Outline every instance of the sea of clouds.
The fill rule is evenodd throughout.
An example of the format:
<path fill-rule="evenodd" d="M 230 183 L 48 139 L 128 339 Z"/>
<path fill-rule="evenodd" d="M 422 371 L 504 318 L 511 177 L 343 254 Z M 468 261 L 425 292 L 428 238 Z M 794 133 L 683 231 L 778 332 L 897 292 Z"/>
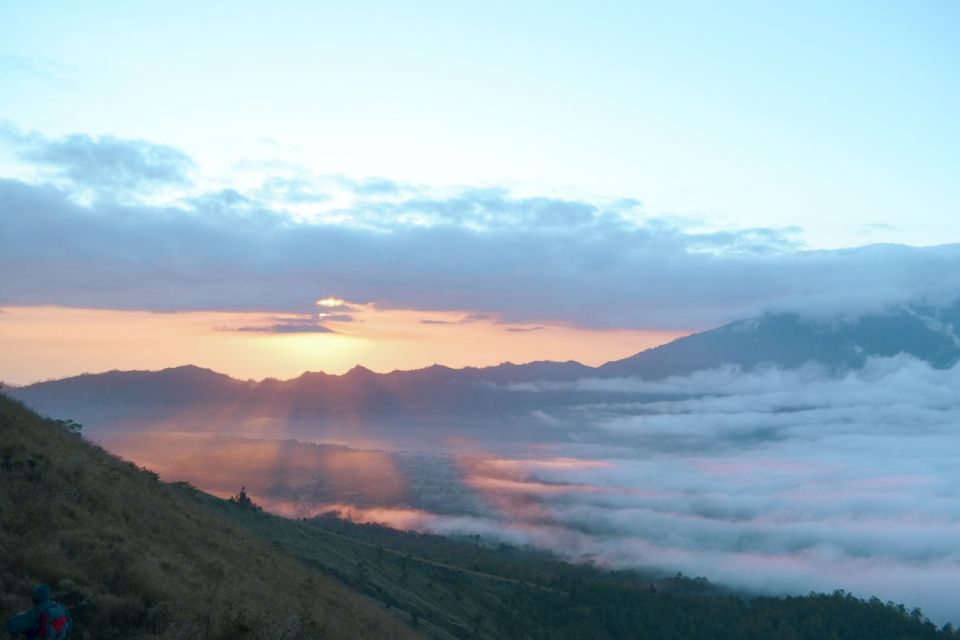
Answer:
<path fill-rule="evenodd" d="M 559 430 L 574 430 L 579 442 L 542 447 L 538 459 L 491 459 L 464 465 L 465 484 L 476 489 L 491 512 L 476 518 L 429 516 L 414 524 L 440 533 L 477 532 L 554 549 L 570 558 L 588 558 L 614 566 L 650 566 L 697 575 L 737 587 L 781 594 L 840 589 L 920 607 L 938 622 L 960 620 L 955 588 L 960 570 L 960 393 L 960 366 L 941 371 L 908 357 L 870 360 L 863 370 L 836 375 L 813 366 L 791 371 L 772 369 L 750 373 L 724 368 L 653 382 L 638 380 L 583 380 L 568 386 L 573 389 L 603 389 L 662 394 L 656 400 L 583 405 L 553 420 Z"/>

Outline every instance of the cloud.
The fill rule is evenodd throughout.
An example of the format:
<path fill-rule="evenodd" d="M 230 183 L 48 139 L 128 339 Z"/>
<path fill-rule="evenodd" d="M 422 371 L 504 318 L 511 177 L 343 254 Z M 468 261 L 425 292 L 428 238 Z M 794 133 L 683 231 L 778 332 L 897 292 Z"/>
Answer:
<path fill-rule="evenodd" d="M 325 325 L 328 322 L 350 322 L 354 320 L 351 315 L 342 313 L 334 314 L 329 313 L 309 314 L 279 314 L 266 317 L 256 323 L 243 326 L 223 326 L 218 329 L 224 332 L 256 333 L 273 334 L 330 334 L 338 332 Z"/>
<path fill-rule="evenodd" d="M 189 174 L 195 165 L 190 157 L 174 147 L 140 140 L 125 139 L 108 136 L 93 137 L 85 134 L 75 134 L 55 139 L 46 138 L 37 134 L 25 134 L 7 126 L 2 135 L 14 145 L 15 152 L 21 159 L 44 168 L 54 176 L 68 181 L 76 186 L 90 188 L 96 192 L 141 191 L 164 186 L 183 186 L 189 183 Z"/>
<path fill-rule="evenodd" d="M 332 198 L 331 194 L 321 190 L 320 186 L 309 180 L 302 177 L 267 177 L 255 191 L 256 198 L 264 201 L 287 205 L 292 204 L 313 204 L 329 202 Z"/>
<path fill-rule="evenodd" d="M 420 320 L 420 324 L 441 325 L 457 325 L 470 324 L 478 322 L 495 320 L 495 317 L 489 314 L 481 313 L 474 313 L 466 315 L 458 320 L 424 319 Z"/>
<path fill-rule="evenodd" d="M 400 193 L 402 187 L 393 181 L 380 177 L 370 177 L 362 179 L 354 179 L 344 176 L 337 176 L 337 180 L 341 185 L 350 191 L 357 194 L 367 196 L 377 196 L 392 195 Z"/>
<path fill-rule="evenodd" d="M 880 307 L 920 296 L 960 290 L 960 245 L 922 248 L 886 245 L 831 251 L 803 251 L 796 246 L 793 229 L 751 229 L 707 231 L 675 218 L 650 217 L 636 200 L 601 202 L 543 197 L 519 197 L 504 189 L 402 187 L 376 179 L 356 182 L 340 177 L 266 175 L 254 187 L 205 189 L 188 184 L 193 162 L 179 150 L 144 142 L 76 135 L 50 141 L 30 134 L 22 153 L 49 170 L 53 183 L 0 179 L 0 212 L 5 228 L 0 240 L 0 267 L 6 275 L 0 303 L 168 310 L 208 309 L 307 312 L 317 298 L 333 294 L 363 304 L 434 311 L 485 312 L 505 323 L 672 329 L 706 328 L 767 309 L 822 313 Z M 159 202 L 155 193 L 164 186 L 178 185 L 188 191 Z M 94 190 L 96 198 L 76 198 L 78 190 Z"/>
<path fill-rule="evenodd" d="M 940 371 L 906 356 L 870 360 L 862 370 L 835 376 L 813 366 L 791 371 L 771 369 L 743 374 L 731 366 L 651 383 L 640 380 L 585 380 L 567 386 L 568 392 L 618 392 L 617 401 L 586 404 L 564 413 L 545 414 L 557 430 L 576 431 L 579 442 L 537 449 L 591 460 L 598 445 L 614 446 L 598 465 L 543 465 L 475 466 L 473 485 L 489 493 L 492 503 L 501 505 L 509 535 L 525 534 L 528 541 L 617 566 L 656 565 L 755 590 L 791 593 L 841 588 L 919 606 L 940 622 L 960 620 L 960 611 L 947 584 L 960 569 L 960 552 L 954 544 L 960 534 L 960 475 L 953 457 L 960 443 L 960 366 Z M 562 540 L 550 532 L 559 529 L 571 534 Z M 510 484 L 491 484 L 489 478 L 510 479 Z"/>
<path fill-rule="evenodd" d="M 335 331 L 323 325 L 306 323 L 308 324 L 275 324 L 264 326 L 249 326 L 224 329 L 229 331 L 269 333 L 280 334 L 303 333 L 336 333 Z"/>

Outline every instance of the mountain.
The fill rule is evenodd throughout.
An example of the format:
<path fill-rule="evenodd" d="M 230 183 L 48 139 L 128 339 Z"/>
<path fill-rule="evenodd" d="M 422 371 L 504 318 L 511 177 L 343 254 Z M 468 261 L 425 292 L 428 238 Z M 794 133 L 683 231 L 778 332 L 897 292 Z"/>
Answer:
<path fill-rule="evenodd" d="M 154 372 L 138 371 L 89 374 L 10 389 L 9 393 L 45 414 L 71 417 L 96 428 L 122 424 L 124 429 L 135 428 L 135 422 L 154 422 L 187 416 L 191 425 L 201 421 L 215 426 L 243 424 L 255 416 L 267 421 L 309 422 L 315 426 L 344 419 L 421 426 L 436 423 L 486 427 L 505 416 L 519 421 L 545 406 L 574 402 L 603 401 L 603 396 L 540 388 L 533 394 L 522 385 L 537 382 L 568 382 L 583 378 L 638 377 L 650 380 L 731 364 L 747 370 L 766 365 L 792 368 L 814 360 L 836 370 L 861 368 L 868 357 L 906 353 L 943 369 L 960 360 L 960 300 L 945 306 L 919 305 L 894 307 L 871 315 L 814 319 L 795 313 L 770 313 L 692 335 L 595 368 L 572 362 L 505 363 L 494 367 L 454 369 L 438 365 L 417 370 L 379 374 L 358 366 L 342 375 L 308 372 L 290 380 L 241 381 L 192 365 Z"/>
<path fill-rule="evenodd" d="M 824 319 L 811 318 L 795 313 L 766 314 L 756 318 L 734 322 L 715 329 L 681 338 L 672 342 L 599 367 L 597 374 L 602 377 L 638 376 L 648 380 L 731 364 L 749 370 L 765 364 L 792 369 L 814 360 L 835 369 L 854 369 L 862 367 L 866 359 L 873 356 L 893 356 L 904 352 L 939 368 L 950 367 L 960 359 L 960 300 L 946 306 L 917 305 L 895 307 L 882 312 L 845 318 L 841 316 Z"/>
<path fill-rule="evenodd" d="M 476 538 L 455 540 L 351 523 L 328 516 L 309 521 L 288 520 L 208 495 L 184 483 L 164 483 L 152 472 L 112 456 L 56 422 L 44 419 L 0 394 L 0 615 L 1 619 L 26 606 L 32 585 L 42 580 L 50 584 L 55 598 L 71 608 L 79 640 L 159 639 L 234 640 L 314 638 L 541 640 L 659 638 L 665 640 L 698 637 L 741 639 L 790 638 L 804 640 L 895 637 L 907 640 L 954 640 L 960 636 L 948 628 L 939 630 L 918 611 L 840 593 L 781 598 L 738 595 L 704 580 L 568 564 L 548 554 L 508 546 L 488 547 Z"/>

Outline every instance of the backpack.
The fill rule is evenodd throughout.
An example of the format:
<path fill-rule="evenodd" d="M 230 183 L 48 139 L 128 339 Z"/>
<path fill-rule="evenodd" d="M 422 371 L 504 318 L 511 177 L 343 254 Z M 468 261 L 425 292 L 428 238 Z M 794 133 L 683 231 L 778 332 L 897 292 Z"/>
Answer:
<path fill-rule="evenodd" d="M 41 612 L 40 622 L 40 626 L 37 637 L 49 640 L 65 640 L 69 631 L 69 621 L 67 609 L 62 605 L 52 600 L 48 601 Z"/>

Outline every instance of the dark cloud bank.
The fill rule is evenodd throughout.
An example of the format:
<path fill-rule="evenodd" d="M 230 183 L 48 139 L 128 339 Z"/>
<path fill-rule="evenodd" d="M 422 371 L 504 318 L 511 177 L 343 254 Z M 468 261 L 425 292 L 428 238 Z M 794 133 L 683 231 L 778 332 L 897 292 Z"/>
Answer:
<path fill-rule="evenodd" d="M 566 322 L 585 326 L 704 328 L 764 309 L 799 309 L 809 313 L 860 312 L 923 294 L 933 297 L 960 289 L 960 246 L 924 248 L 888 245 L 831 251 L 803 251 L 793 243 L 792 231 L 760 228 L 706 233 L 680 220 L 646 216 L 639 202 L 628 200 L 600 203 L 539 197 L 517 197 L 504 190 L 466 188 L 441 192 L 399 185 L 381 179 L 358 181 L 341 177 L 293 178 L 264 173 L 261 186 L 243 193 L 233 190 L 203 191 L 191 184 L 192 160 L 177 149 L 144 142 L 76 135 L 54 141 L 6 128 L 3 135 L 23 159 L 42 168 L 46 181 L 0 180 L 0 268 L 5 273 L 0 305 L 48 304 L 157 310 L 228 309 L 305 312 L 319 296 L 334 295 L 356 302 L 429 310 L 483 310 L 512 323 Z M 292 213 L 290 207 L 307 202 L 327 202 L 322 189 L 346 191 L 351 201 L 342 207 L 325 204 L 309 218 Z M 170 196 L 155 205 L 161 192 Z"/>

